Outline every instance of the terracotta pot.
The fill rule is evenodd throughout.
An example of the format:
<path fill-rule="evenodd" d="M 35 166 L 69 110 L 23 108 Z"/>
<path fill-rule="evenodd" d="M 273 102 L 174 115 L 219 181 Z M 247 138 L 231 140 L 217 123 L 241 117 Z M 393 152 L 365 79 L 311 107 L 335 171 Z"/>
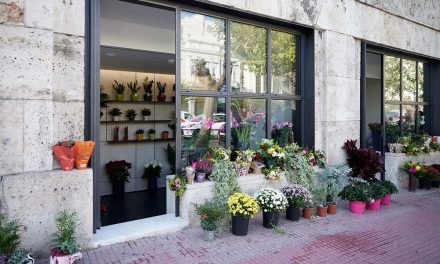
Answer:
<path fill-rule="evenodd" d="M 365 212 L 366 202 L 362 201 L 349 201 L 349 209 L 352 213 L 359 214 L 363 214 Z"/>
<path fill-rule="evenodd" d="M 327 213 L 330 214 L 336 214 L 337 210 L 337 204 L 335 203 L 333 204 L 328 204 L 328 206 Z"/>
<path fill-rule="evenodd" d="M 166 98 L 166 95 L 162 94 L 158 94 L 160 95 L 157 95 L 158 102 L 165 102 Z"/>
<path fill-rule="evenodd" d="M 118 142 L 119 141 L 119 137 L 117 136 L 115 136 L 114 139 L 115 142 Z"/>
<path fill-rule="evenodd" d="M 384 197 L 382 197 L 381 201 L 381 205 L 389 205 L 391 202 L 391 194 L 389 194 L 385 195 Z"/>
<path fill-rule="evenodd" d="M 303 208 L 303 217 L 307 219 L 310 219 L 312 217 L 313 213 L 313 209 L 311 208 Z"/>
<path fill-rule="evenodd" d="M 162 139 L 168 139 L 169 137 L 169 132 L 167 131 L 163 131 L 161 135 L 162 135 Z"/>
<path fill-rule="evenodd" d="M 124 141 L 128 141 L 128 136 L 124 136 Z"/>
<path fill-rule="evenodd" d="M 318 206 L 317 209 L 317 213 L 319 217 L 325 217 L 327 216 L 327 212 L 328 208 L 327 206 Z"/>
<path fill-rule="evenodd" d="M 376 199 L 372 202 L 366 204 L 366 208 L 370 210 L 377 211 L 380 209 L 381 199 L 381 198 L 377 199 Z"/>

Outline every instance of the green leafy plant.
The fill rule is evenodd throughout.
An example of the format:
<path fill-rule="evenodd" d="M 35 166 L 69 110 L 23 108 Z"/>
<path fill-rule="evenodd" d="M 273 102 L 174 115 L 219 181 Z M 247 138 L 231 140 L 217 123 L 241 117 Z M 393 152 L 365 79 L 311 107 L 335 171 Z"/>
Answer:
<path fill-rule="evenodd" d="M 125 161 L 125 160 L 122 160 L 118 161 L 111 161 L 109 162 L 105 165 L 107 174 L 109 175 L 110 179 L 113 183 L 118 183 L 129 182 L 128 178 L 130 177 L 130 172 L 129 174 L 128 169 L 131 169 L 132 165 L 132 164 Z"/>
<path fill-rule="evenodd" d="M 156 130 L 154 129 L 149 129 L 148 132 L 148 134 L 155 134 L 156 132 Z"/>
<path fill-rule="evenodd" d="M 137 92 L 142 88 L 138 86 L 138 83 L 136 79 L 134 82 L 131 82 L 127 83 L 127 87 L 128 87 L 131 93 L 131 95 L 133 95 L 137 94 Z"/>
<path fill-rule="evenodd" d="M 317 184 L 311 188 L 312 194 L 313 196 L 312 201 L 313 199 L 313 204 L 318 207 L 322 207 L 326 206 L 327 190 L 327 185 L 324 183 L 319 183 L 321 184 Z"/>
<path fill-rule="evenodd" d="M 211 200 L 205 200 L 203 203 L 199 204 L 194 204 L 196 214 L 200 216 L 201 226 L 204 230 L 210 231 L 214 231 L 218 228 L 220 218 L 223 216 L 224 212 L 224 207 L 223 207 L 216 202 Z"/>
<path fill-rule="evenodd" d="M 371 197 L 374 199 L 379 199 L 386 195 L 388 193 L 388 189 L 387 189 L 382 185 L 380 181 L 377 181 L 369 183 L 371 192 Z"/>
<path fill-rule="evenodd" d="M 101 92 L 100 95 L 100 106 L 101 108 L 106 107 L 107 107 L 107 101 L 110 99 L 107 93 L 105 93 Z"/>
<path fill-rule="evenodd" d="M 120 83 L 119 83 L 115 80 L 113 81 L 116 83 L 112 84 L 113 89 L 116 93 L 117 94 L 124 94 L 125 90 L 125 88 L 126 88 L 124 84 Z"/>
<path fill-rule="evenodd" d="M 168 142 L 166 149 L 165 148 L 167 155 L 167 160 L 170 166 L 170 169 L 172 173 L 175 173 L 176 171 L 175 165 L 176 157 L 176 151 L 174 147 L 169 143 Z"/>
<path fill-rule="evenodd" d="M 118 108 L 114 108 L 110 110 L 109 113 L 110 115 L 115 116 L 121 116 L 122 114 L 121 110 Z"/>
<path fill-rule="evenodd" d="M 157 84 L 156 85 L 159 92 L 159 95 L 161 95 L 165 93 L 166 88 L 167 84 L 166 83 L 162 83 L 159 81 L 155 83 Z"/>
<path fill-rule="evenodd" d="M 14 220 L 8 221 L 5 215 L 0 213 L 0 254 L 3 254 L 8 257 L 17 249 L 20 243 L 20 224 L 18 220 Z"/>
<path fill-rule="evenodd" d="M 149 81 L 148 82 L 149 78 L 147 77 L 145 77 L 142 84 L 144 90 L 146 94 L 150 94 L 154 93 L 152 91 L 152 87 L 154 83 L 154 81 L 153 80 Z"/>
<path fill-rule="evenodd" d="M 371 201 L 372 198 L 371 189 L 369 185 L 365 183 L 361 183 L 363 184 L 350 184 L 344 187 L 342 191 L 338 194 L 339 197 L 344 200 L 357 201 L 363 201 L 367 202 Z"/>
<path fill-rule="evenodd" d="M 294 143 L 286 146 L 284 148 L 286 154 L 285 161 L 282 167 L 285 173 L 287 179 L 290 183 L 299 184 L 304 186 L 309 189 L 313 184 L 315 180 L 315 173 L 311 164 L 310 164 L 301 147 Z"/>
<path fill-rule="evenodd" d="M 150 116 L 151 114 L 151 110 L 149 109 L 145 108 L 141 110 L 142 117 L 143 116 Z"/>
<path fill-rule="evenodd" d="M 182 196 L 184 193 L 186 189 L 186 185 L 187 181 L 186 177 L 183 175 L 177 175 L 173 178 L 168 180 L 168 186 L 171 191 L 174 191 L 176 196 Z"/>
<path fill-rule="evenodd" d="M 337 195 L 343 188 L 347 183 L 347 177 L 351 171 L 349 167 L 344 164 L 339 164 L 335 166 L 329 166 L 322 170 L 317 173 L 317 177 L 319 181 L 326 184 L 327 188 L 327 202 L 332 204 L 336 203 Z"/>
<path fill-rule="evenodd" d="M 29 252 L 25 250 L 16 250 L 9 256 L 7 264 L 23 264 L 28 258 Z M 25 262 L 27 263 L 29 263 L 30 262 Z"/>
<path fill-rule="evenodd" d="M 135 133 L 136 135 L 140 134 L 143 135 L 145 131 L 143 130 L 145 129 L 137 129 Z"/>
<path fill-rule="evenodd" d="M 386 180 L 382 180 L 384 181 L 380 181 L 380 184 L 384 187 L 388 194 L 394 194 L 398 192 L 398 189 L 395 184 L 390 181 Z"/>
<path fill-rule="evenodd" d="M 126 115 L 126 117 L 130 119 L 130 120 L 134 120 L 137 115 L 136 110 L 132 109 L 128 109 Z"/>
<path fill-rule="evenodd" d="M 74 211 L 68 211 L 64 210 L 57 216 L 56 221 L 57 232 L 55 234 L 54 243 L 54 247 L 52 250 L 51 255 L 54 256 L 71 255 L 75 253 L 79 252 L 80 249 L 75 237 L 76 229 L 77 228 L 79 219 L 77 213 Z"/>

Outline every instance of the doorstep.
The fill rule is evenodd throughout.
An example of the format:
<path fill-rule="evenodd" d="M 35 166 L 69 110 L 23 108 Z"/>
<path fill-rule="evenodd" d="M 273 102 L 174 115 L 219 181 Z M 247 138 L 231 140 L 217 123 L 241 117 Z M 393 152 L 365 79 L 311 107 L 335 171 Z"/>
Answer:
<path fill-rule="evenodd" d="M 152 236 L 180 231 L 188 226 L 188 222 L 179 217 L 175 217 L 174 213 L 132 221 L 113 225 L 111 225 L 102 227 L 94 234 L 92 246 L 95 248 L 114 244 L 142 238 Z"/>

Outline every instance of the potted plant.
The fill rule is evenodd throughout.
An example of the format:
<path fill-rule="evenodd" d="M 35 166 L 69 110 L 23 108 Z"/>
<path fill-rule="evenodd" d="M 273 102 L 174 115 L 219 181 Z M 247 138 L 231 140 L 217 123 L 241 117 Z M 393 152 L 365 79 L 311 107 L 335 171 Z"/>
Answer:
<path fill-rule="evenodd" d="M 18 220 L 14 219 L 14 220 L 9 221 L 6 216 L 0 213 L 0 263 L 9 263 L 24 264 L 22 263 L 33 264 L 34 260 L 30 255 L 28 251 L 20 249 L 19 246 L 21 242 L 21 237 L 20 230 L 21 226 Z"/>
<path fill-rule="evenodd" d="M 411 193 L 412 192 L 416 191 L 416 179 L 417 177 L 421 177 L 423 173 L 423 166 L 421 163 L 410 161 L 407 162 L 403 164 L 402 169 L 408 173 L 409 177 L 409 184 L 408 189 Z"/>
<path fill-rule="evenodd" d="M 398 191 L 398 190 L 395 184 L 390 181 L 386 180 L 382 180 L 384 181 L 380 181 L 380 182 L 385 190 L 386 190 L 386 195 L 382 197 L 381 201 L 381 205 L 389 205 L 391 202 L 391 195 L 397 193 Z"/>
<path fill-rule="evenodd" d="M 337 208 L 337 202 L 336 204 L 338 194 L 343 188 L 347 183 L 347 177 L 351 170 L 349 167 L 344 164 L 340 164 L 335 166 L 329 166 L 325 167 L 322 171 L 317 172 L 317 177 L 320 182 L 326 184 L 327 190 L 326 189 L 327 195 L 326 199 L 328 208 L 327 214 L 336 214 Z"/>
<path fill-rule="evenodd" d="M 388 190 L 384 188 L 380 181 L 374 181 L 376 182 L 371 182 L 369 183 L 370 187 L 372 201 L 367 202 L 366 207 L 367 209 L 376 211 L 380 209 L 380 206 L 382 197 L 386 195 L 388 191 Z"/>
<path fill-rule="evenodd" d="M 205 181 L 205 180 L 212 170 L 212 166 L 211 162 L 207 159 L 201 159 L 193 163 L 193 169 L 194 169 L 196 173 L 196 178 L 194 179 L 198 182 L 202 182 Z"/>
<path fill-rule="evenodd" d="M 301 215 L 301 208 L 305 207 L 307 203 L 311 202 L 312 196 L 307 188 L 301 185 L 297 184 L 290 184 L 281 189 L 281 190 L 288 202 L 288 206 L 286 210 L 286 219 L 294 221 L 298 221 Z"/>
<path fill-rule="evenodd" d="M 149 129 L 148 131 L 148 135 L 150 140 L 155 140 L 156 136 L 155 137 L 156 130 L 154 129 Z"/>
<path fill-rule="evenodd" d="M 136 79 L 134 82 L 127 83 L 127 87 L 128 87 L 131 93 L 131 101 L 138 101 L 139 99 L 138 91 L 142 88 L 138 86 L 138 83 Z"/>
<path fill-rule="evenodd" d="M 52 146 L 52 149 L 54 154 L 60 165 L 62 170 L 67 171 L 68 171 L 72 170 L 74 166 L 75 156 L 74 142 L 71 140 L 67 140 L 69 141 L 63 141 L 56 144 Z"/>
<path fill-rule="evenodd" d="M 288 203 L 286 198 L 281 191 L 268 187 L 260 190 L 256 192 L 254 196 L 263 212 L 263 226 L 267 228 L 272 228 L 278 226 L 279 212 L 287 208 Z"/>
<path fill-rule="evenodd" d="M 311 219 L 311 218 L 313 215 L 313 204 L 312 200 L 310 200 L 306 202 L 305 207 L 304 207 L 302 212 L 303 214 L 303 218 L 307 219 Z"/>
<path fill-rule="evenodd" d="M 372 181 L 376 179 L 375 177 L 377 173 L 380 173 L 384 172 L 384 158 L 381 154 L 370 147 L 368 148 L 358 148 L 356 145 L 357 140 L 347 140 L 342 147 L 345 151 L 347 155 L 347 161 L 348 165 L 351 169 L 350 176 L 362 178 L 362 179 Z"/>
<path fill-rule="evenodd" d="M 229 210 L 230 215 L 231 213 L 232 219 L 232 230 L 231 228 L 233 234 L 239 236 L 246 236 L 248 232 L 249 220 L 250 218 L 255 216 L 259 211 L 259 206 L 256 199 L 245 193 L 236 192 L 228 198 L 227 203 Z"/>
<path fill-rule="evenodd" d="M 262 159 L 263 159 L 267 169 L 269 169 L 273 167 L 280 167 L 284 165 L 286 154 L 284 150 L 277 144 L 272 140 L 266 139 L 262 139 L 262 140 L 259 144 L 259 149 L 257 152 Z"/>
<path fill-rule="evenodd" d="M 136 135 L 136 140 L 143 140 L 144 129 L 137 129 L 135 133 Z"/>
<path fill-rule="evenodd" d="M 165 102 L 166 98 L 166 97 L 165 93 L 167 84 L 165 83 L 162 84 L 159 80 L 157 83 L 156 81 L 156 85 L 158 89 L 159 94 L 157 96 L 158 102 Z"/>
<path fill-rule="evenodd" d="M 119 116 L 123 115 L 122 114 L 121 110 L 118 108 L 114 108 L 110 110 L 109 113 L 113 118 L 113 121 L 119 121 Z"/>
<path fill-rule="evenodd" d="M 327 193 L 327 187 L 326 185 L 321 183 L 316 185 L 312 188 L 313 200 L 315 207 L 316 205 L 317 211 L 317 215 L 320 217 L 326 217 L 328 208 L 326 203 Z"/>
<path fill-rule="evenodd" d="M 81 259 L 82 257 L 78 243 L 76 241 L 75 235 L 78 224 L 79 219 L 75 211 L 63 211 L 56 217 L 56 223 L 57 231 L 55 234 L 54 242 L 55 244 L 51 250 L 50 257 L 50 264 L 72 264 L 76 261 Z"/>
<path fill-rule="evenodd" d="M 244 176 L 248 174 L 253 160 L 255 157 L 255 151 L 251 150 L 252 149 L 248 149 L 244 151 L 238 150 L 236 152 L 236 158 L 234 163 L 237 175 L 238 176 Z"/>
<path fill-rule="evenodd" d="M 175 216 L 178 217 L 180 213 L 180 206 L 179 208 L 180 203 L 179 200 L 181 196 L 183 196 L 184 193 L 186 189 L 186 183 L 187 185 L 186 179 L 184 175 L 178 174 L 173 178 L 168 180 L 168 186 L 171 191 L 175 193 L 175 202 L 176 206 L 175 211 Z"/>
<path fill-rule="evenodd" d="M 119 101 L 124 101 L 125 84 L 119 83 L 115 80 L 113 81 L 116 83 L 112 84 L 113 89 L 116 93 L 116 100 Z"/>
<path fill-rule="evenodd" d="M 136 116 L 137 116 L 136 110 L 132 109 L 128 109 L 126 113 L 126 117 L 131 121 L 134 121 Z"/>
<path fill-rule="evenodd" d="M 125 182 L 129 182 L 130 173 L 129 173 L 128 169 L 131 169 L 132 165 L 132 164 L 127 162 L 124 160 L 118 160 L 116 161 L 109 161 L 105 166 L 107 174 L 108 174 L 113 185 L 113 193 L 116 197 L 116 195 L 121 195 L 125 193 Z"/>
<path fill-rule="evenodd" d="M 440 166 L 436 164 L 435 164 L 428 166 L 424 166 L 424 169 L 426 177 L 430 180 L 431 184 L 431 187 L 435 188 L 439 188 L 440 186 L 439 182 L 440 180 L 440 169 L 439 171 Z"/>
<path fill-rule="evenodd" d="M 129 137 L 128 136 L 128 126 L 125 126 L 124 129 L 124 141 L 128 141 Z"/>
<path fill-rule="evenodd" d="M 292 130 L 293 124 L 287 121 L 283 121 L 285 122 L 281 122 L 275 123 L 272 127 L 272 133 L 271 131 L 272 138 L 279 146 L 283 147 L 293 142 L 293 134 Z"/>
<path fill-rule="evenodd" d="M 203 230 L 203 236 L 204 240 L 209 242 L 213 241 L 215 237 L 214 234 L 217 228 L 219 221 L 223 215 L 223 211 L 224 209 L 222 205 L 216 201 L 210 200 L 205 200 L 203 203 L 194 205 L 196 214 L 200 216 L 200 223 Z"/>
<path fill-rule="evenodd" d="M 156 191 L 157 189 L 157 178 L 159 178 L 161 173 L 162 168 L 162 164 L 158 161 L 154 160 L 146 163 L 144 166 L 145 169 L 142 177 L 148 179 L 148 190 L 151 191 Z"/>
<path fill-rule="evenodd" d="M 153 80 L 149 81 L 147 80 L 150 78 L 146 77 L 145 77 L 142 84 L 145 94 L 143 97 L 145 102 L 146 101 L 148 102 L 152 101 L 153 95 L 152 87 L 154 83 L 154 81 Z"/>
<path fill-rule="evenodd" d="M 143 119 L 144 121 L 148 121 L 150 117 L 151 113 L 151 110 L 146 108 L 145 108 L 141 110 L 141 115 L 142 113 Z"/>
<path fill-rule="evenodd" d="M 353 180 L 347 185 L 343 189 L 337 196 L 344 200 L 349 200 L 349 210 L 353 213 L 359 214 L 363 214 L 365 210 L 366 206 L 366 202 L 371 201 L 371 191 L 370 187 L 367 182 L 360 179 L 359 180 L 355 180 L 351 179 Z"/>
<path fill-rule="evenodd" d="M 114 141 L 117 142 L 119 141 L 119 126 L 115 126 L 114 131 Z"/>
<path fill-rule="evenodd" d="M 167 139 L 169 138 L 169 131 L 162 131 L 161 135 L 162 139 L 166 140 Z"/>

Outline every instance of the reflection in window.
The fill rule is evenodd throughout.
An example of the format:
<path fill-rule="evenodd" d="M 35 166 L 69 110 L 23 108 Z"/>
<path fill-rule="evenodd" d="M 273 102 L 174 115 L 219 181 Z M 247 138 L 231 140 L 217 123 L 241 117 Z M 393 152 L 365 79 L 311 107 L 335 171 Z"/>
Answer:
<path fill-rule="evenodd" d="M 209 147 L 225 146 L 225 98 L 221 97 L 217 98 L 213 97 L 203 97 L 181 96 L 181 112 L 182 148 L 182 167 L 188 166 L 193 162 L 198 160 L 202 155 L 206 153 Z"/>
<path fill-rule="evenodd" d="M 281 146 L 284 146 L 295 141 L 296 143 L 300 143 L 299 140 L 301 139 L 300 122 L 301 114 L 300 103 L 296 101 L 292 100 L 273 100 L 271 103 L 271 116 L 270 114 L 272 130 L 271 134 L 272 138 L 276 142 Z"/>
<path fill-rule="evenodd" d="M 416 83 L 416 62 L 414 61 L 407 60 L 403 59 L 402 62 L 402 100 L 404 101 L 408 101 L 415 102 L 416 100 L 416 92 L 417 88 Z"/>
<path fill-rule="evenodd" d="M 416 131 L 415 130 L 415 116 L 416 112 L 415 109 L 415 105 L 403 105 L 402 108 L 402 134 L 403 136 L 407 136 L 414 135 Z"/>
<path fill-rule="evenodd" d="M 232 144 L 235 148 L 244 150 L 249 148 L 256 149 L 258 141 L 266 137 L 266 99 L 251 99 L 231 98 L 231 126 Z"/>
<path fill-rule="evenodd" d="M 272 93 L 277 94 L 283 94 L 292 95 L 299 94 L 299 90 L 296 90 L 296 38 L 294 34 L 271 30 L 271 59 L 272 89 Z"/>
<path fill-rule="evenodd" d="M 385 105 L 385 138 L 386 136 L 385 141 L 387 147 L 389 143 L 393 143 L 397 142 L 397 140 L 400 134 L 400 105 Z"/>
<path fill-rule="evenodd" d="M 394 101 L 399 101 L 400 99 L 400 59 L 395 57 L 392 57 L 384 55 L 385 79 L 385 100 Z"/>
<path fill-rule="evenodd" d="M 187 90 L 195 89 L 202 90 L 210 90 L 219 91 L 225 88 L 225 20 L 208 16 L 187 12 L 181 12 L 181 85 L 182 89 Z"/>
<path fill-rule="evenodd" d="M 266 93 L 267 71 L 266 59 L 267 57 L 267 31 L 265 28 L 236 22 L 231 22 L 231 41 L 230 45 L 232 70 L 231 75 L 231 86 L 233 92 L 262 93 Z"/>

